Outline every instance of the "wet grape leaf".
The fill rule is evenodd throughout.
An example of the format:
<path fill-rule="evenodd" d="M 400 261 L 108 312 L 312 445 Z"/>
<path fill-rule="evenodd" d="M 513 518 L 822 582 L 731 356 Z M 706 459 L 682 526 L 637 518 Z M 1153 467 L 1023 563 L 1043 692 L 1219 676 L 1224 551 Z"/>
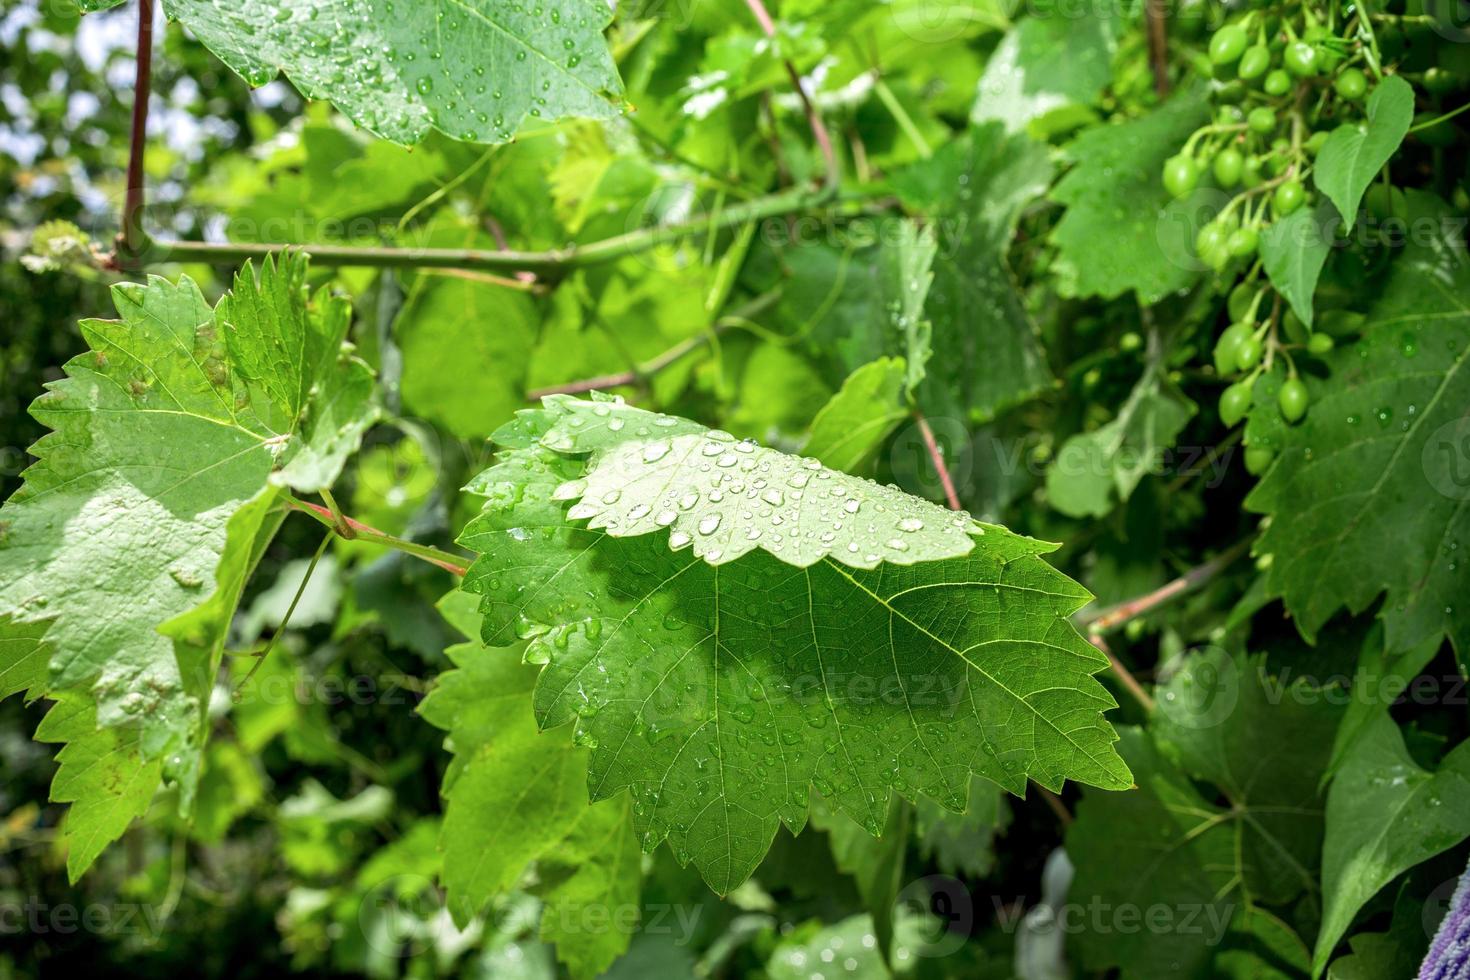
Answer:
<path fill-rule="evenodd" d="M 934 280 L 924 308 L 933 325 L 931 347 L 941 355 L 928 360 L 918 394 L 920 405 L 930 416 L 987 420 L 1043 390 L 1052 379 L 1037 332 L 1006 258 L 1022 208 L 1046 191 L 1054 173 L 1044 147 L 1022 134 L 1007 134 L 998 123 L 978 125 L 934 154 L 895 175 L 892 182 L 906 206 L 928 213 L 939 237 L 933 259 Z"/>
<path fill-rule="evenodd" d="M 1068 106 L 1092 104 L 1112 78 L 1111 60 L 1122 21 L 1115 7 L 1090 7 L 1063 15 L 1045 11 L 1023 19 L 1007 33 L 986 64 L 971 113 L 972 122 L 1001 121 L 1009 133 L 1020 130 L 1048 113 Z"/>
<path fill-rule="evenodd" d="M 1303 635 L 1310 639 L 1339 608 L 1359 612 L 1387 591 L 1383 612 L 1389 649 L 1397 652 L 1440 635 L 1448 635 L 1462 656 L 1470 649 L 1470 603 L 1463 602 L 1462 552 L 1470 538 L 1470 418 L 1464 407 L 1470 403 L 1470 264 L 1461 245 L 1438 236 L 1452 234 L 1447 223 L 1435 220 L 1431 226 L 1440 230 L 1433 241 L 1407 243 L 1366 316 L 1362 338 L 1327 355 L 1328 377 L 1305 379 L 1312 399 L 1304 421 L 1288 428 L 1278 459 L 1246 500 L 1247 508 L 1273 517 L 1254 550 L 1274 556 L 1266 573 L 1270 594 L 1282 597 Z M 1433 215 L 1438 206 L 1421 194 L 1408 197 L 1420 217 Z"/>
<path fill-rule="evenodd" d="M 1470 837 L 1470 743 L 1461 743 L 1444 758 L 1434 772 L 1423 769 L 1410 756 L 1398 727 L 1385 713 L 1372 720 L 1350 750 L 1332 784 L 1327 800 L 1322 880 L 1325 908 L 1313 960 L 1314 974 L 1320 974 L 1358 911 L 1380 890 L 1401 873 Z"/>
<path fill-rule="evenodd" d="M 1123 978 L 1214 974 L 1207 970 L 1225 932 L 1249 902 L 1284 903 L 1315 889 L 1323 821 L 1317 777 L 1325 765 L 1339 711 L 1306 682 L 1289 683 L 1264 674 L 1264 657 L 1234 656 L 1216 648 L 1193 655 L 1157 691 L 1157 713 L 1151 730 L 1119 726 L 1122 753 L 1134 774 L 1138 791 L 1124 794 L 1086 793 L 1067 836 L 1067 850 L 1079 869 L 1068 898 L 1083 907 L 1109 909 L 1075 936 L 1084 966 L 1093 969 L 1121 966 Z M 1171 919 L 1158 928 L 1131 930 L 1111 910 L 1147 910 L 1150 906 L 1168 908 Z M 1219 789 L 1223 803 L 1201 795 L 1196 779 Z"/>
<path fill-rule="evenodd" d="M 1102 713 L 1114 703 L 1092 676 L 1106 661 L 1069 623 L 1088 594 L 1039 559 L 1050 546 L 944 512 L 938 508 L 752 445 L 742 450 L 690 422 L 650 415 L 614 403 L 547 399 L 547 409 L 525 413 L 496 437 L 509 450 L 469 487 L 488 502 L 459 540 L 479 555 L 463 586 L 481 597 L 486 643 L 502 646 L 528 636 L 527 660 L 544 664 L 534 697 L 543 729 L 576 721 L 576 740 L 590 749 L 589 787 L 593 800 L 631 792 L 635 825 L 647 848 L 664 839 L 721 894 L 745 880 L 764 856 L 778 827 L 802 828 L 813 786 L 833 808 L 878 834 L 892 797 L 926 795 L 962 812 L 972 772 L 1020 793 L 1027 778 L 1055 789 L 1067 777 L 1115 789 L 1130 785 Z M 905 532 L 897 523 L 932 510 L 945 519 L 942 533 Z M 757 528 L 763 490 L 777 487 L 815 497 L 772 504 Z M 716 533 L 727 520 L 740 525 L 741 558 L 731 559 Z M 690 531 L 656 519 L 671 488 L 677 514 L 692 514 Z M 746 535 L 783 533 L 787 548 L 761 548 Z M 858 551 L 820 538 L 839 523 Z M 714 539 L 701 556 L 687 550 L 694 536 Z M 688 486 L 700 493 L 687 512 L 677 506 Z M 897 551 L 885 542 L 895 533 L 915 543 Z M 599 501 L 589 514 L 562 498 Z M 896 554 L 912 562 L 897 564 L 867 555 Z M 587 527 L 582 513 L 617 528 Z M 875 523 L 871 534 L 862 523 L 865 506 Z M 822 495 L 839 505 L 823 514 Z M 858 500 L 856 516 L 839 503 Z M 722 486 L 724 500 L 704 500 Z"/>
<path fill-rule="evenodd" d="M 429 3 L 396 3 L 392 0 L 285 0 L 240 4 L 209 0 L 165 0 L 165 13 L 183 24 L 218 57 L 253 86 L 264 85 L 283 72 L 307 98 L 329 100 L 361 126 L 386 139 L 405 144 L 420 142 L 432 128 L 467 142 L 507 143 L 527 116 L 550 120 L 570 116 L 612 118 L 618 113 L 619 77 L 602 32 L 611 19 L 611 8 L 597 0 L 553 0 L 530 7 L 507 0 L 435 0 Z"/>
<path fill-rule="evenodd" d="M 1193 282 L 1200 267 L 1192 257 L 1192 241 L 1199 225 L 1188 200 L 1171 202 L 1158 177 L 1165 162 L 1208 117 L 1206 102 L 1195 93 L 1184 91 L 1150 114 L 1132 120 L 1088 129 L 1064 149 L 1074 167 L 1053 187 L 1052 198 L 1068 208 L 1050 236 L 1059 251 L 1054 266 L 1063 294 L 1111 298 L 1133 289 L 1144 304 L 1152 304 Z"/>

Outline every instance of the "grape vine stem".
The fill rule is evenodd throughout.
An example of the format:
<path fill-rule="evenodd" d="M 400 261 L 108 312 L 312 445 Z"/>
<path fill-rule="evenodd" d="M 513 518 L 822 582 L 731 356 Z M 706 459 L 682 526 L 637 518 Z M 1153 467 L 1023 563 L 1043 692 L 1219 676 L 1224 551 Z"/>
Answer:
<path fill-rule="evenodd" d="M 142 227 L 142 214 L 144 203 L 144 168 L 147 119 L 151 86 L 151 64 L 154 8 L 155 0 L 140 0 L 135 63 L 135 97 L 131 116 L 129 158 L 127 170 L 125 198 L 120 232 L 116 247 L 118 254 L 136 254 L 148 239 Z"/>
<path fill-rule="evenodd" d="M 365 541 L 398 550 L 435 565 L 458 576 L 464 576 L 468 571 L 464 557 L 416 542 L 390 535 L 331 508 L 286 495 L 285 499 L 289 508 L 306 514 L 324 525 L 339 537 Z"/>
<path fill-rule="evenodd" d="M 825 189 L 835 194 L 840 181 L 840 167 L 832 139 L 820 114 L 807 92 L 798 70 L 789 59 L 783 59 L 784 66 L 805 112 L 809 126 L 823 158 L 826 170 Z M 747 5 L 768 38 L 775 40 L 776 36 L 775 24 L 762 0 L 746 0 Z"/>
<path fill-rule="evenodd" d="M 914 409 L 913 416 L 927 451 L 940 481 L 949 507 L 953 510 L 962 510 L 956 489 L 944 459 L 943 453 L 936 440 L 927 419 L 920 410 Z"/>
<path fill-rule="evenodd" d="M 1091 636 L 1097 637 L 1107 633 L 1166 602 L 1209 581 L 1247 552 L 1255 536 L 1250 536 L 1236 543 L 1214 558 L 1199 565 L 1149 593 L 1105 608 L 1080 620 Z"/>

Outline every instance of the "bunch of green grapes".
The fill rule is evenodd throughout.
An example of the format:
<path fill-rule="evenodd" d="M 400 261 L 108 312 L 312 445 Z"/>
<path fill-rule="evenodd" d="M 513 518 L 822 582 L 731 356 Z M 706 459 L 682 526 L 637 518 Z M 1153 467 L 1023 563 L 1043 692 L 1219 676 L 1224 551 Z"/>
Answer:
<path fill-rule="evenodd" d="M 1264 284 L 1254 285 L 1261 272 L 1256 257 L 1264 228 L 1314 202 L 1305 182 L 1317 153 L 1334 127 L 1360 116 L 1371 85 L 1361 66 L 1373 54 L 1356 35 L 1341 34 L 1305 5 L 1284 8 L 1256 8 L 1244 12 L 1213 32 L 1207 50 L 1217 110 L 1212 122 L 1195 131 L 1178 154 L 1165 161 L 1162 184 L 1176 199 L 1189 195 L 1206 180 L 1230 196 L 1219 212 L 1199 230 L 1194 243 L 1199 260 L 1218 274 L 1249 267 L 1244 280 L 1230 295 L 1231 324 L 1221 333 L 1214 350 L 1214 363 L 1221 376 L 1237 378 L 1223 393 L 1219 408 L 1226 425 L 1236 425 L 1250 409 L 1256 380 L 1278 354 L 1288 359 L 1289 375 L 1277 394 L 1282 418 L 1296 423 L 1307 413 L 1308 393 L 1286 348 L 1299 345 L 1318 355 L 1332 348 L 1331 336 L 1300 330 L 1302 344 L 1289 346 L 1279 338 L 1282 305 Z M 1260 458 L 1246 461 L 1253 470 L 1269 461 Z"/>

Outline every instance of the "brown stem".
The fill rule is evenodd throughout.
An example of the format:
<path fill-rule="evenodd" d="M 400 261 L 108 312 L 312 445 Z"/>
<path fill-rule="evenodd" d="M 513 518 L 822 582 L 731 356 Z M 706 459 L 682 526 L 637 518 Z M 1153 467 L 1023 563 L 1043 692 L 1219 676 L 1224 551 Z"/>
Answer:
<path fill-rule="evenodd" d="M 949 508 L 956 511 L 962 509 L 955 487 L 944 460 L 943 454 L 923 413 L 915 408 L 913 415 L 936 472 L 941 482 Z"/>
<path fill-rule="evenodd" d="M 592 377 L 530 390 L 526 394 L 527 401 L 538 401 L 546 396 L 558 394 L 583 394 L 587 392 L 637 384 L 641 376 L 637 370 L 631 369 L 620 373 Z"/>
<path fill-rule="evenodd" d="M 124 256 L 137 256 L 147 240 L 141 224 L 144 204 L 144 173 L 147 117 L 151 83 L 151 61 L 153 32 L 154 0 L 140 0 L 135 63 L 135 83 L 130 132 L 130 145 L 125 197 L 117 248 Z"/>
<path fill-rule="evenodd" d="M 1145 9 L 1149 55 L 1157 95 L 1162 99 L 1168 96 L 1170 86 L 1168 73 L 1167 42 L 1166 0 L 1146 0 Z"/>
<path fill-rule="evenodd" d="M 424 274 L 452 277 L 474 282 L 544 295 L 547 291 L 546 287 L 539 283 L 534 275 L 529 273 L 519 273 L 513 278 L 456 268 L 447 268 L 443 269 L 425 269 Z"/>
<path fill-rule="evenodd" d="M 339 536 L 383 545 L 424 560 L 458 576 L 464 576 L 468 570 L 461 557 L 433 547 L 390 535 L 331 508 L 291 497 L 286 497 L 287 505 L 290 509 L 307 514 L 326 526 Z"/>
<path fill-rule="evenodd" d="M 1096 634 L 1090 634 L 1089 639 L 1107 658 L 1112 669 L 1124 687 L 1144 709 L 1146 713 L 1152 713 L 1156 703 L 1136 678 L 1113 653 L 1103 636 Z"/>
<path fill-rule="evenodd" d="M 1246 552 L 1253 538 L 1248 537 L 1233 545 L 1219 555 L 1147 594 L 1106 608 L 1082 619 L 1092 637 L 1100 636 L 1172 599 L 1208 581 Z"/>
<path fill-rule="evenodd" d="M 1073 816 L 1059 796 L 1046 788 L 1037 784 L 1037 788 L 1042 799 L 1053 812 L 1064 828 L 1071 825 L 1073 821 Z"/>
<path fill-rule="evenodd" d="M 832 139 L 820 114 L 806 91 L 799 72 L 788 58 L 783 64 L 802 105 L 814 138 L 823 157 L 826 171 L 826 187 L 835 190 L 840 180 L 840 168 Z M 768 38 L 775 38 L 775 25 L 762 0 L 745 0 L 748 6 Z"/>

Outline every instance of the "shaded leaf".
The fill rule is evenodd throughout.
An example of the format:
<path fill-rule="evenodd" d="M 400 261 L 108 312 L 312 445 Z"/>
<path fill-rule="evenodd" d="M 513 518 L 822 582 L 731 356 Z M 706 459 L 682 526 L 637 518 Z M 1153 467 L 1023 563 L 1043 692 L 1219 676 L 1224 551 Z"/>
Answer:
<path fill-rule="evenodd" d="M 1440 240 L 1408 244 L 1394 263 L 1384 287 L 1366 316 L 1363 339 L 1326 357 L 1330 373 L 1326 380 L 1306 379 L 1312 402 L 1304 421 L 1290 428 L 1276 462 L 1246 500 L 1247 508 L 1274 517 L 1255 546 L 1256 553 L 1275 556 L 1266 573 L 1270 594 L 1283 597 L 1302 634 L 1310 640 L 1339 608 L 1358 613 L 1387 590 L 1383 613 L 1389 650 L 1402 650 L 1440 635 L 1448 635 L 1462 655 L 1470 648 L 1470 604 L 1465 603 L 1459 567 L 1461 543 L 1470 539 L 1470 455 L 1470 418 L 1463 407 L 1470 402 L 1470 302 L 1470 263 L 1460 245 Z M 1414 207 L 1433 210 L 1423 195 L 1410 195 Z"/>
<path fill-rule="evenodd" d="M 1447 755 L 1433 774 L 1419 767 L 1409 755 L 1397 725 L 1384 714 L 1372 720 L 1348 754 L 1332 784 L 1327 803 L 1327 832 L 1323 850 L 1324 916 L 1313 959 L 1314 976 L 1320 973 L 1357 913 L 1370 898 L 1401 873 L 1470 837 L 1470 743 L 1462 743 Z"/>
<path fill-rule="evenodd" d="M 1330 134 L 1317 154 L 1313 175 L 1314 183 L 1333 203 L 1349 229 L 1355 224 L 1359 204 L 1365 191 L 1401 145 L 1413 119 L 1415 98 L 1412 86 L 1400 76 L 1390 75 L 1379 82 L 1367 101 L 1365 122 L 1341 125 Z"/>

